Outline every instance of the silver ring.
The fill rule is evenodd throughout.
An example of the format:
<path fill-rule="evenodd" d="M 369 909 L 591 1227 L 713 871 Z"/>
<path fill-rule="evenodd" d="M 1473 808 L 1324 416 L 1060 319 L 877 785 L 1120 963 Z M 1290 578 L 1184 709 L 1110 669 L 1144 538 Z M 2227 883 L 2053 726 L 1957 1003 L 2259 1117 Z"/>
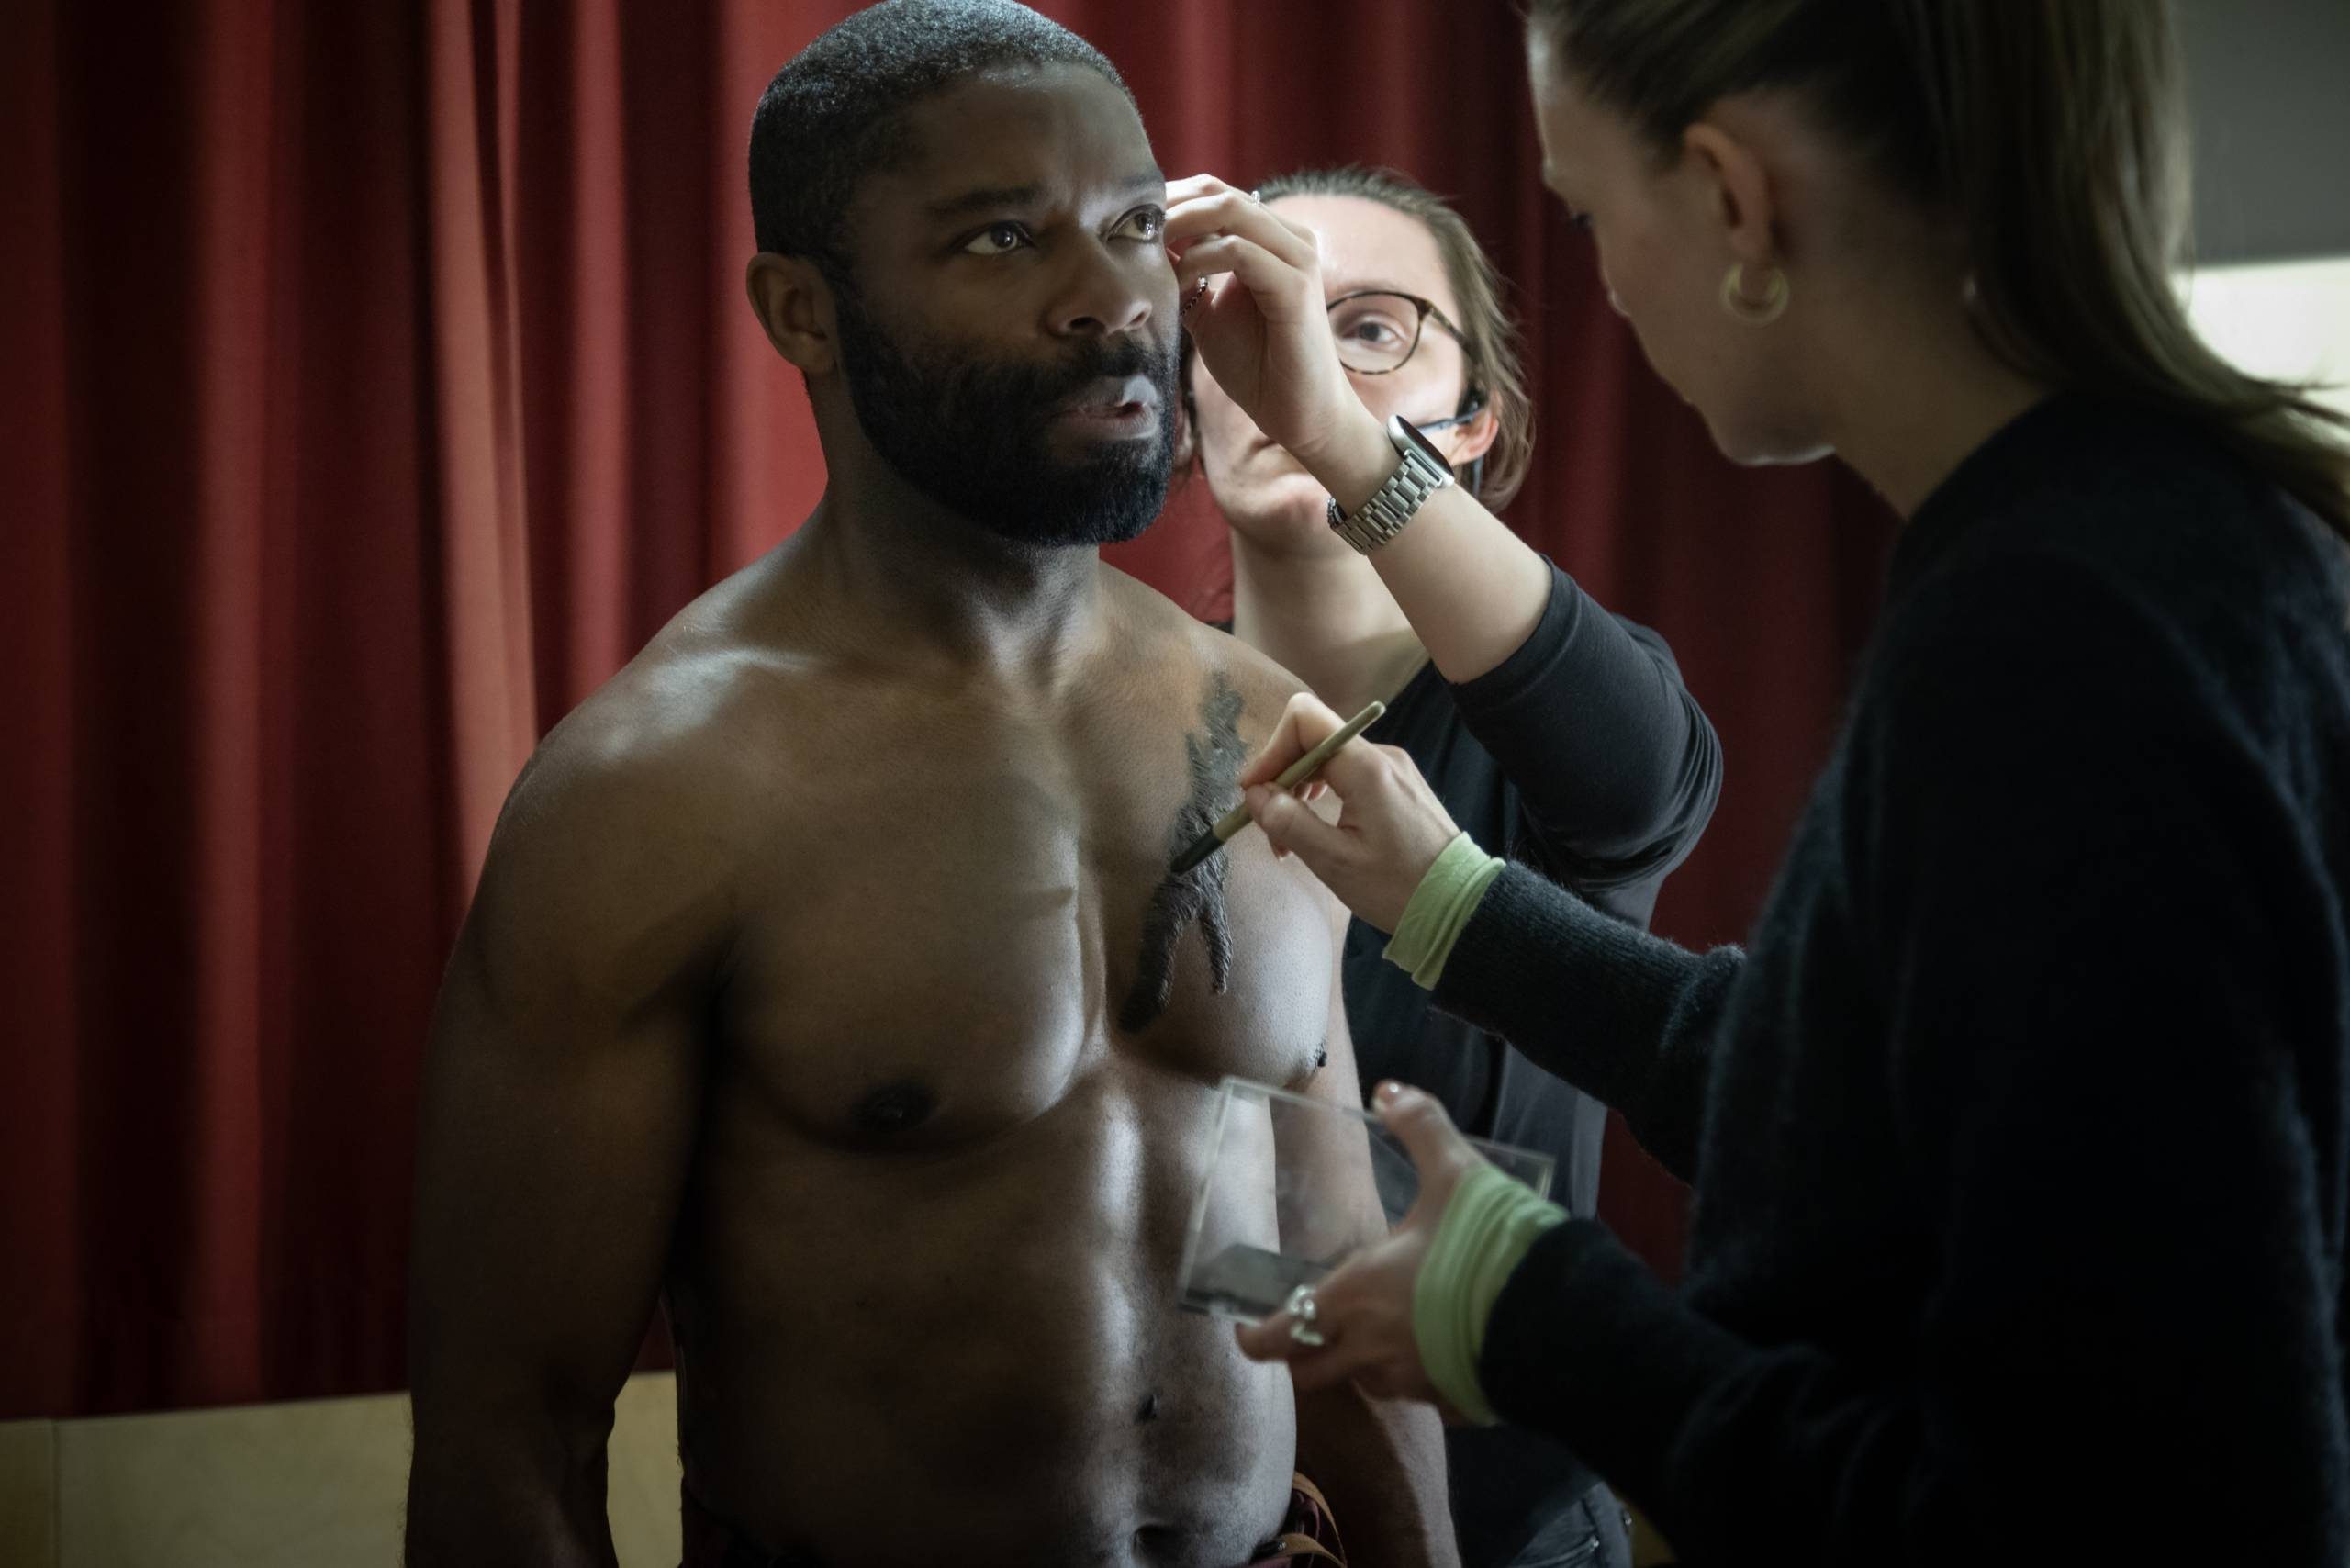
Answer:
<path fill-rule="evenodd" d="M 1308 1283 L 1297 1286 L 1287 1299 L 1283 1309 L 1293 1318 L 1289 1332 L 1293 1342 L 1311 1348 L 1324 1346 L 1327 1339 L 1314 1327 L 1317 1315 L 1317 1304 L 1314 1286 Z"/>

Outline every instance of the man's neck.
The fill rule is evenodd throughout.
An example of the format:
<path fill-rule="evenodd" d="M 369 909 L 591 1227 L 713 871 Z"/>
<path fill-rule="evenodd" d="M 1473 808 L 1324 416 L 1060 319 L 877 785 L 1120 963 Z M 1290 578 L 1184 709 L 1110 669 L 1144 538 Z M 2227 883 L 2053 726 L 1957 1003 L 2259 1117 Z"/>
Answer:
<path fill-rule="evenodd" d="M 1044 547 L 1006 539 L 968 520 L 905 481 L 867 449 L 843 456 L 829 453 L 830 478 L 824 498 L 793 541 L 849 618 L 869 637 L 886 639 L 890 653 L 1053 683 L 1056 674 L 1098 628 L 1099 554 L 1091 547 Z"/>
<path fill-rule="evenodd" d="M 1342 714 L 1352 714 L 1372 700 L 1391 700 L 1427 660 L 1426 651 L 1368 559 L 1350 552 L 1282 553 L 1264 550 L 1236 530 L 1230 533 L 1234 569 L 1234 633 L 1303 680 L 1322 700 Z"/>

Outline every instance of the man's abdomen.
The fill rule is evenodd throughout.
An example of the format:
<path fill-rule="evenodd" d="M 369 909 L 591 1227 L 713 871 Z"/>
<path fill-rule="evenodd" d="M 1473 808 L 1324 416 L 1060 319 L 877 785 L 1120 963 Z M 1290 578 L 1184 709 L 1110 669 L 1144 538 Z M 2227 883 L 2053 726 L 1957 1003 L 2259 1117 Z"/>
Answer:
<path fill-rule="evenodd" d="M 789 1137 L 755 1111 L 716 1096 L 669 1290 L 680 1359 L 680 1427 L 689 1487 L 761 1545 L 832 1564 L 960 1562 L 1231 1564 L 1275 1529 L 1287 1504 L 1294 1448 L 1293 1402 L 1286 1370 L 1246 1362 L 1225 1324 L 1177 1309 L 1174 1271 L 1214 1101 L 1212 1087 L 1148 1064 L 1113 1058 L 1086 1072 L 1043 1114 L 957 1147 L 902 1152 L 834 1149 Z"/>

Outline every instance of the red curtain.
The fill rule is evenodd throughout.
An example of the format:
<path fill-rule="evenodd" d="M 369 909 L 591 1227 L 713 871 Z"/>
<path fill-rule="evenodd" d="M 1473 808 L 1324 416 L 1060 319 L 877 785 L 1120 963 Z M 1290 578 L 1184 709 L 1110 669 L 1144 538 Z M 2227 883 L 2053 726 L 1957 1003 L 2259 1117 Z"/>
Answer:
<path fill-rule="evenodd" d="M 428 1010 L 499 799 L 534 740 L 698 590 L 785 536 L 820 494 L 823 472 L 802 392 L 757 332 L 740 294 L 750 236 L 742 168 L 751 106 L 771 72 L 849 6 L 804 0 L 358 3 L 205 0 L 146 6 L 15 0 L 0 92 L 0 1418 L 340 1394 L 399 1385 L 413 1115 Z M 1607 602 L 1664 631 L 1725 739 L 1728 785 L 1712 833 L 1664 893 L 1658 927 L 1692 944 L 1736 939 L 1753 916 L 1871 620 L 1888 525 L 1874 501 L 1828 469 L 1742 474 L 1721 461 L 1607 308 L 1586 245 L 1541 195 L 1514 10 L 1505 0 L 1069 0 L 1044 7 L 1103 47 L 1134 84 L 1165 167 L 1251 179 L 1308 162 L 1387 162 L 1455 195 L 1519 292 L 1540 405 L 1541 457 L 1513 520 Z M 1199 490 L 1117 559 L 1195 610 L 1216 609 L 1228 568 Z M 1609 1218 L 1668 1271 L 1679 1246 L 1681 1195 L 1619 1137 L 1606 1179 Z"/>

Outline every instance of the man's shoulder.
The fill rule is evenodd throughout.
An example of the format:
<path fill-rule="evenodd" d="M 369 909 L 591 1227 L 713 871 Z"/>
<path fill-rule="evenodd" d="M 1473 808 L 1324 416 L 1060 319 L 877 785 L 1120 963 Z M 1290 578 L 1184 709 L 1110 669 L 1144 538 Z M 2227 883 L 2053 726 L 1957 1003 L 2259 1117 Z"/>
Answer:
<path fill-rule="evenodd" d="M 467 937 L 499 986 L 515 996 L 642 998 L 723 949 L 732 926 L 734 890 L 754 823 L 726 776 L 736 769 L 721 737 L 729 685 L 738 678 L 706 660 L 639 656 L 552 729 L 521 769 L 498 816 L 467 924 Z"/>
<path fill-rule="evenodd" d="M 1159 592 L 1113 568 L 1103 568 L 1113 586 L 1114 614 L 1129 656 L 1158 669 L 1181 665 L 1195 669 L 1203 682 L 1221 681 L 1240 695 L 1245 710 L 1253 717 L 1263 714 L 1269 725 L 1292 695 L 1305 689 L 1304 683 L 1269 657 L 1223 629 L 1202 621 Z"/>
<path fill-rule="evenodd" d="M 719 875 L 772 814 L 755 810 L 788 781 L 797 715 L 809 718 L 822 707 L 803 659 L 790 650 L 748 637 L 705 598 L 670 622 L 644 648 L 549 730 L 518 776 L 499 817 L 491 859 L 554 859 L 569 876 L 592 878 L 603 864 L 670 879 Z"/>
<path fill-rule="evenodd" d="M 679 640 L 666 632 L 548 732 L 518 781 L 516 793 L 568 798 L 576 795 L 705 790 L 721 786 L 748 738 L 748 721 L 795 689 L 787 660 L 767 650 L 706 640 Z"/>

